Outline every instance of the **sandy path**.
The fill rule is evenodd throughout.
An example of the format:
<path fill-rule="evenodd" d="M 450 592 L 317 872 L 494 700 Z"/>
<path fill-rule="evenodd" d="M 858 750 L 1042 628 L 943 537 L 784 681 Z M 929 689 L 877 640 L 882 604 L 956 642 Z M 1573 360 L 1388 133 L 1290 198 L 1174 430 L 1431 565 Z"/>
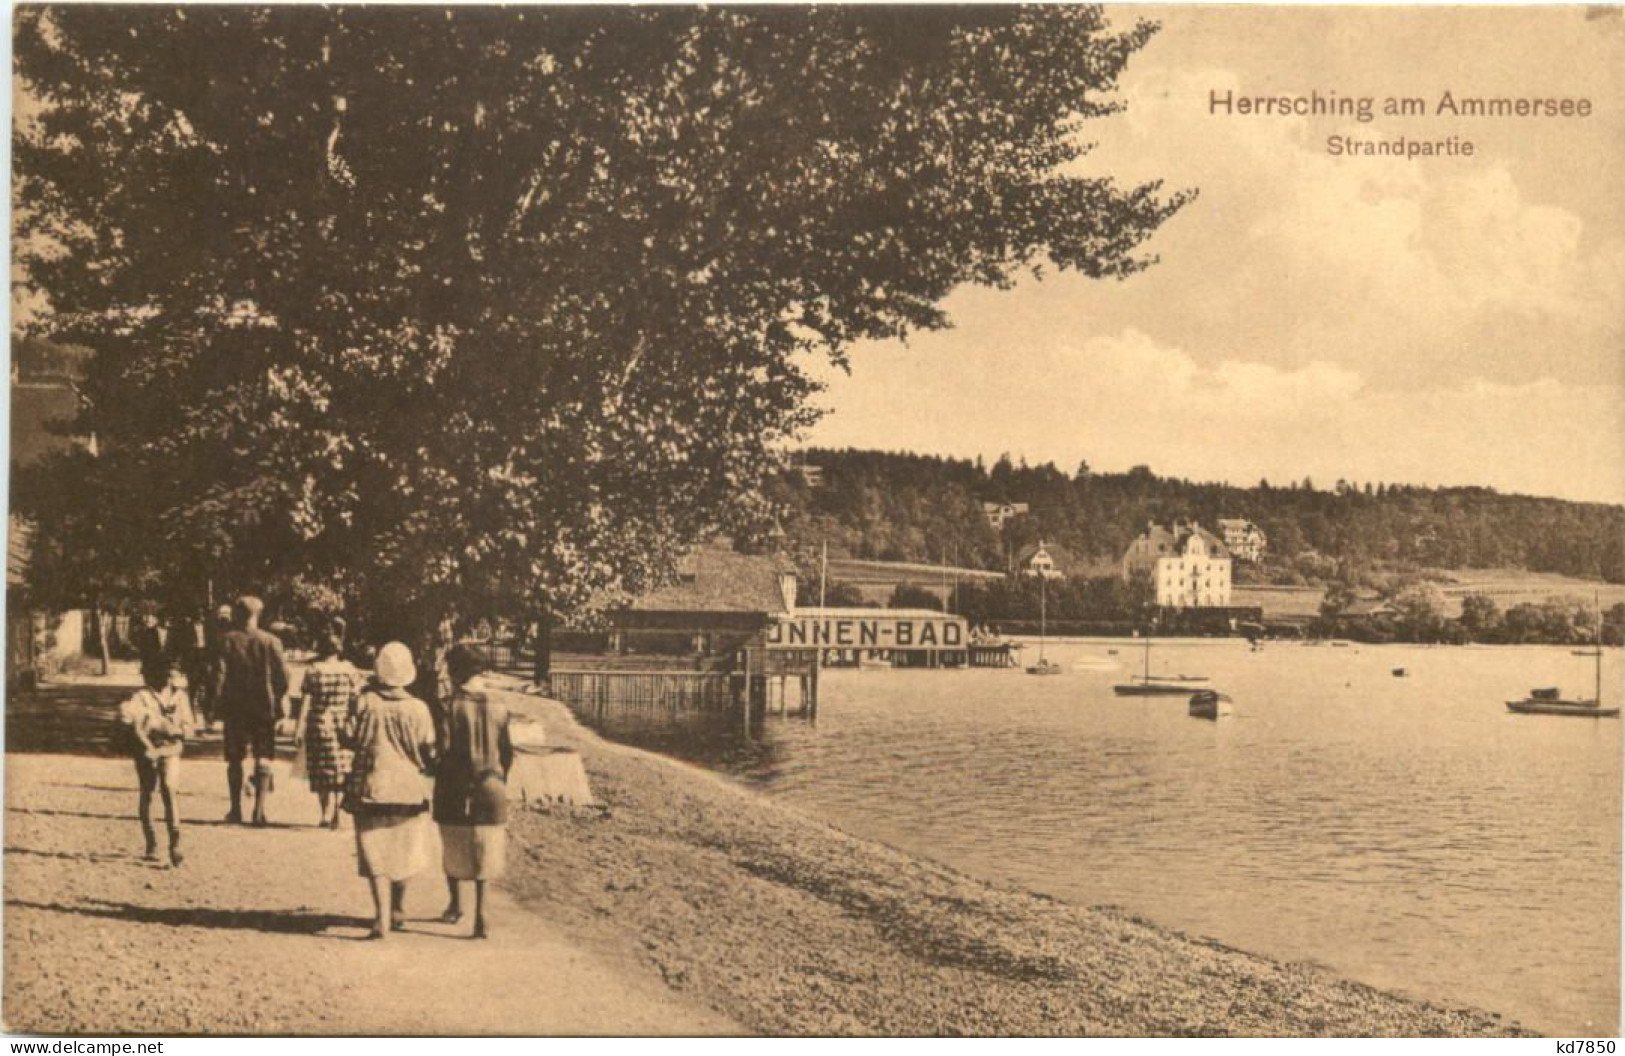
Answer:
<path fill-rule="evenodd" d="M 730 1022 L 672 994 L 652 970 L 610 950 L 563 939 L 556 928 L 499 893 L 494 905 L 496 934 L 484 943 L 452 936 L 450 928 L 420 918 L 384 943 L 362 941 L 371 901 L 354 868 L 353 836 L 314 828 L 316 800 L 302 787 L 281 789 L 271 803 L 273 819 L 285 824 L 260 831 L 218 823 L 225 810 L 223 764 L 211 759 L 187 759 L 183 772 L 186 864 L 175 870 L 141 861 L 133 768 L 122 760 L 58 755 L 9 755 L 6 760 L 4 1025 L 11 1031 L 43 1033 L 189 1033 L 680 1034 L 729 1032 Z M 436 915 L 445 897 L 437 879 L 416 880 L 408 893 L 408 917 Z"/>

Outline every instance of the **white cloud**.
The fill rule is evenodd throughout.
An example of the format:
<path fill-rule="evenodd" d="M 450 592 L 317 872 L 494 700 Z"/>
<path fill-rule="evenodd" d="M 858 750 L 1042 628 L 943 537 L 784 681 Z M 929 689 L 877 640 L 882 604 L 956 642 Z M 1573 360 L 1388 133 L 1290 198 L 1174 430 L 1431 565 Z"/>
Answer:
<path fill-rule="evenodd" d="M 1607 501 L 1625 501 L 1625 230 L 1615 188 L 1621 117 L 1612 110 L 1585 124 L 1372 120 L 1212 116 L 1207 111 L 1208 91 L 1436 94 L 1441 76 L 1484 92 L 1520 90 L 1535 67 L 1511 61 L 1490 30 L 1463 41 L 1452 27 L 1404 12 L 1340 10 L 1326 41 L 1297 33 L 1315 16 L 1232 8 L 1197 8 L 1166 17 L 1170 27 L 1130 66 L 1123 87 L 1129 110 L 1086 130 L 1100 145 L 1079 167 L 1129 184 L 1159 178 L 1170 188 L 1197 187 L 1201 196 L 1151 240 L 1162 263 L 1124 283 L 1094 283 L 1068 274 L 1006 291 L 958 290 L 946 305 L 959 329 L 853 351 L 854 378 L 835 382 L 828 401 L 838 412 L 813 434 L 818 442 L 993 456 L 1005 450 L 1071 467 L 1080 457 L 1106 469 L 1148 463 L 1161 472 L 1203 479 L 1301 479 L 1470 484 Z M 1460 132 L 1476 140 L 1475 156 L 1414 161 L 1331 157 L 1325 137 L 1449 136 Z M 1589 57 L 1563 78 L 1564 91 L 1611 99 L 1593 49 L 1619 54 L 1564 16 L 1511 15 L 1506 25 L 1550 43 L 1572 40 Z M 1402 30 L 1415 19 L 1435 30 L 1410 39 Z M 1249 26 L 1277 34 L 1262 42 L 1238 33 Z"/>
<path fill-rule="evenodd" d="M 1291 369 L 1235 357 L 1204 366 L 1186 350 L 1160 343 L 1141 331 L 1128 331 L 1048 348 L 999 349 L 978 363 L 987 384 L 952 388 L 938 385 L 931 368 L 942 361 L 930 337 L 906 354 L 865 356 L 851 378 L 835 381 L 830 395 L 841 412 L 821 424 L 810 438 L 815 444 L 866 446 L 883 430 L 887 446 L 989 459 L 1006 450 L 1071 469 L 1081 457 L 1100 469 L 1121 470 L 1143 462 L 1163 474 L 1243 484 L 1312 478 L 1324 485 L 1337 479 L 1432 484 L 1488 484 L 1501 490 L 1603 501 L 1625 500 L 1625 389 L 1616 385 L 1574 385 L 1548 378 L 1526 383 L 1495 383 L 1473 378 L 1451 387 L 1376 390 L 1354 369 L 1324 361 Z M 1015 383 L 1012 378 L 1037 376 L 1043 384 Z"/>
<path fill-rule="evenodd" d="M 1147 279 L 1168 293 L 1177 280 L 1183 302 L 1238 325 L 1271 363 L 1300 364 L 1325 359 L 1369 367 L 1374 385 L 1440 381 L 1470 362 L 1474 370 L 1495 378 L 1529 380 L 1546 372 L 1559 345 L 1570 373 L 1592 379 L 1615 376 L 1625 303 L 1625 240 L 1618 231 L 1589 229 L 1578 211 L 1585 201 L 1540 201 L 1513 173 L 1519 154 L 1478 126 L 1479 154 L 1472 158 L 1417 160 L 1332 157 L 1324 143 L 1333 133 L 1371 139 L 1442 136 L 1461 131 L 1448 122 L 1210 115 L 1206 103 L 1209 91 L 1247 93 L 1249 86 L 1227 69 L 1143 68 L 1132 81 L 1128 114 L 1102 132 L 1100 149 L 1085 161 L 1088 169 L 1200 188 L 1200 199 L 1157 240 L 1164 261 Z M 1197 332 L 1175 302 L 1158 330 L 1206 358 L 1219 352 L 1192 339 Z"/>

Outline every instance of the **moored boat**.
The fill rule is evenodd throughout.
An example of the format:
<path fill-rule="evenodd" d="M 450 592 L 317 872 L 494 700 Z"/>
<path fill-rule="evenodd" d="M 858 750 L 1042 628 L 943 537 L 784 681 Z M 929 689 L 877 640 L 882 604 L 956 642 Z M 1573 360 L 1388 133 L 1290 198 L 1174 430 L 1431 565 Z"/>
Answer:
<path fill-rule="evenodd" d="M 1187 675 L 1151 676 L 1149 663 L 1151 642 L 1148 636 L 1144 642 L 1144 669 L 1142 674 L 1131 678 L 1130 682 L 1114 685 L 1114 694 L 1121 696 L 1185 695 L 1192 692 L 1192 684 L 1208 681 L 1207 676 Z"/>
<path fill-rule="evenodd" d="M 1169 682 L 1137 680 L 1131 683 L 1114 685 L 1114 694 L 1122 696 L 1187 695 L 1191 693 L 1191 685 Z"/>
<path fill-rule="evenodd" d="M 1597 642 L 1589 654 L 1594 660 L 1595 696 L 1590 699 L 1564 699 L 1558 687 L 1534 688 L 1526 699 L 1505 701 L 1507 707 L 1511 712 L 1527 714 L 1563 715 L 1598 718 L 1619 716 L 1620 707 L 1602 707 L 1601 640 L 1602 618 L 1599 599 L 1597 603 Z"/>
<path fill-rule="evenodd" d="M 1025 669 L 1028 675 L 1058 675 L 1064 673 L 1061 665 L 1047 660 L 1044 655 L 1045 643 L 1047 639 L 1047 596 L 1046 577 L 1039 576 L 1040 592 L 1040 622 L 1039 653 L 1037 662 Z"/>
<path fill-rule="evenodd" d="M 1527 714 L 1565 715 L 1599 718 L 1606 717 L 1617 717 L 1620 711 L 1620 707 L 1603 707 L 1595 700 L 1544 699 L 1534 696 L 1520 700 L 1510 700 L 1506 702 L 1507 708 L 1513 712 Z"/>
<path fill-rule="evenodd" d="M 1190 716 L 1211 720 L 1231 715 L 1233 711 L 1233 702 L 1227 695 L 1213 690 L 1201 690 L 1190 697 L 1188 708 Z"/>

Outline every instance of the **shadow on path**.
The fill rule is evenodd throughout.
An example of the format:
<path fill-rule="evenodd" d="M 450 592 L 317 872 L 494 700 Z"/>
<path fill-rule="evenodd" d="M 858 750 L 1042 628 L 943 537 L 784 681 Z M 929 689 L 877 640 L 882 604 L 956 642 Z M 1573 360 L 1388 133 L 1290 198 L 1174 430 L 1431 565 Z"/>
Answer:
<path fill-rule="evenodd" d="M 41 903 L 9 899 L 4 903 L 8 909 L 29 909 L 146 924 L 156 924 L 174 927 L 195 927 L 315 936 L 336 928 L 353 928 L 364 933 L 369 923 L 356 917 L 336 914 L 265 910 L 225 910 L 202 907 L 155 907 L 93 899 L 77 904 Z M 362 940 L 364 934 L 353 936 L 329 934 L 328 938 Z"/>
<path fill-rule="evenodd" d="M 74 788 L 92 791 L 116 793 L 133 795 L 139 790 L 134 782 L 128 785 L 117 786 L 67 782 L 41 782 L 45 787 L 68 788 Z M 204 797 L 208 794 L 192 791 L 182 790 L 177 793 L 180 797 Z"/>
<path fill-rule="evenodd" d="M 47 682 L 33 689 L 7 694 L 5 701 L 5 745 L 7 753 L 55 753 L 109 757 L 125 756 L 118 720 L 118 706 L 140 687 L 138 682 Z M 221 759 L 224 751 L 223 735 L 218 729 L 197 730 L 187 743 L 184 756 L 188 759 Z M 290 731 L 285 731 L 276 738 L 279 757 L 288 758 L 294 750 Z"/>
<path fill-rule="evenodd" d="M 134 864 L 156 869 L 156 863 L 145 860 L 132 853 L 109 852 L 105 853 L 87 852 L 53 851 L 7 844 L 4 848 L 4 855 L 28 855 L 38 857 L 95 863 Z"/>
<path fill-rule="evenodd" d="M 9 814 L 134 822 L 139 818 L 133 809 L 128 813 L 106 813 L 82 811 L 67 811 L 37 808 L 8 807 L 5 811 Z M 185 817 L 183 813 L 180 823 L 183 827 L 201 826 L 224 827 L 254 827 L 229 823 L 221 818 L 198 819 Z M 315 824 L 303 825 L 296 823 L 280 823 L 273 821 L 263 828 L 319 828 Z M 162 822 L 161 804 L 155 797 L 154 804 L 154 819 L 157 824 Z M 131 789 L 132 800 L 135 794 Z"/>
<path fill-rule="evenodd" d="M 92 685 L 68 683 L 48 683 L 31 691 L 8 694 L 6 701 L 5 730 L 7 752 L 66 752 L 106 756 L 122 755 L 115 739 L 118 705 L 134 691 L 134 687 L 119 685 Z"/>

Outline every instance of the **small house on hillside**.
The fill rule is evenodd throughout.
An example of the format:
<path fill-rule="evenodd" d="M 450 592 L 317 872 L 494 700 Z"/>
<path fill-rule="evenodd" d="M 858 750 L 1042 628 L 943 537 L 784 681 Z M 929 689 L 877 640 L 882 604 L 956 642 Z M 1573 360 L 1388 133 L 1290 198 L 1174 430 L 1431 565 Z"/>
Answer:
<path fill-rule="evenodd" d="M 1267 536 L 1255 523 L 1245 519 L 1222 518 L 1217 522 L 1226 548 L 1234 558 L 1251 562 L 1256 562 L 1262 559 L 1267 546 Z"/>
<path fill-rule="evenodd" d="M 982 508 L 990 526 L 996 530 L 1000 530 L 1013 518 L 1027 514 L 1030 508 L 1028 503 L 1006 503 L 983 502 Z"/>
<path fill-rule="evenodd" d="M 1015 569 L 1017 575 L 1025 577 L 1041 577 L 1047 579 L 1059 579 L 1077 574 L 1082 565 L 1072 553 L 1057 544 L 1041 541 L 1022 548 L 1016 556 Z"/>

